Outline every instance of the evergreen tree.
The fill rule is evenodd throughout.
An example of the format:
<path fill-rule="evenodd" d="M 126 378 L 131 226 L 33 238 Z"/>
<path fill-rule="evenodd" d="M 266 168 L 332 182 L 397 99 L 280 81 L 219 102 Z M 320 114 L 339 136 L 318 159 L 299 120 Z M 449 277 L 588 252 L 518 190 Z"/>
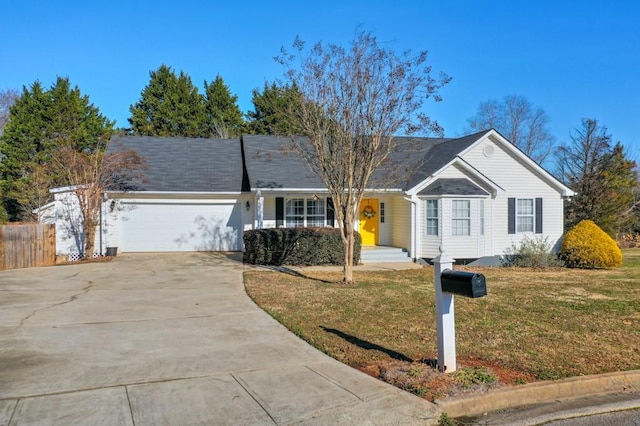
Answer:
<path fill-rule="evenodd" d="M 0 179 L 2 186 L 2 203 L 11 220 L 33 220 L 32 210 L 49 201 L 48 189 L 53 186 L 64 185 L 65 181 L 49 173 L 46 168 L 53 152 L 63 146 L 79 151 L 87 151 L 105 146 L 112 133 L 114 123 L 105 118 L 94 105 L 90 103 L 88 96 L 82 94 L 77 86 L 72 87 L 68 78 L 58 77 L 54 85 L 46 91 L 37 80 L 29 88 L 23 87 L 22 93 L 10 110 L 10 118 L 0 139 L 0 155 L 3 159 L 0 165 Z"/>
<path fill-rule="evenodd" d="M 205 114 L 203 99 L 187 74 L 181 71 L 178 77 L 170 67 L 163 64 L 155 71 L 150 71 L 150 83 L 142 90 L 140 100 L 135 104 L 130 106 L 131 117 L 127 120 L 131 123 L 133 134 L 148 136 L 162 136 L 201 137 L 204 126 Z"/>
<path fill-rule="evenodd" d="M 634 197 L 638 190 L 638 178 L 635 162 L 627 158 L 623 146 L 619 143 L 612 146 L 611 135 L 607 134 L 607 128 L 599 125 L 596 119 L 583 119 L 581 128 L 577 129 L 572 137 L 572 143 L 558 148 L 559 170 L 564 182 L 576 192 L 575 196 L 566 202 L 566 227 L 570 228 L 584 219 L 592 220 L 612 236 L 616 233 L 628 227 L 633 218 L 634 205 L 636 201 Z"/>
<path fill-rule="evenodd" d="M 254 107 L 254 111 L 249 111 L 247 115 L 249 119 L 248 128 L 251 133 L 258 134 L 282 135 L 291 134 L 300 134 L 299 127 L 293 122 L 291 117 L 283 113 L 288 105 L 292 104 L 298 100 L 300 95 L 298 88 L 294 85 L 279 86 L 275 83 L 265 83 L 262 93 L 258 89 L 254 89 L 252 93 L 252 100 Z"/>
<path fill-rule="evenodd" d="M 243 116 L 237 104 L 237 96 L 232 94 L 220 75 L 218 75 L 214 81 L 208 84 L 205 79 L 204 86 L 205 93 L 204 97 L 206 117 L 203 136 L 227 138 L 236 136 L 240 136 L 244 128 L 244 121 Z"/>

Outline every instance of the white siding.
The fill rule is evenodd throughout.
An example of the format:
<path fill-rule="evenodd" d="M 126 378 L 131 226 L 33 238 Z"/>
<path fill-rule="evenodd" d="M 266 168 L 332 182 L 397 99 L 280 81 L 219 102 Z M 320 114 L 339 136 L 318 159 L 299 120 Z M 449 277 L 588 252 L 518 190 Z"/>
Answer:
<path fill-rule="evenodd" d="M 73 254 L 78 255 L 84 252 L 85 240 L 85 235 L 83 221 L 80 211 L 78 198 L 73 191 L 55 193 L 53 203 L 47 208 L 46 215 L 41 218 L 41 223 L 51 223 L 55 224 L 56 232 L 56 255 L 66 255 Z M 96 254 L 104 254 L 107 246 L 107 236 L 110 230 L 110 224 L 107 220 L 107 216 L 108 202 L 103 203 L 102 217 L 102 221 L 99 220 L 95 230 L 94 251 L 91 255 Z M 102 239 L 101 237 L 100 231 L 102 231 Z M 102 248 L 99 246 L 102 242 Z"/>
<path fill-rule="evenodd" d="M 390 232 L 389 240 L 392 246 L 397 247 L 404 248 L 411 251 L 411 203 L 405 200 L 401 197 L 394 197 L 387 200 L 388 205 L 387 208 L 391 213 L 389 226 Z"/>
<path fill-rule="evenodd" d="M 490 139 L 486 139 L 464 155 L 463 159 L 504 189 L 504 194 L 500 194 L 493 202 L 492 222 L 488 222 L 492 228 L 494 254 L 501 254 L 514 243 L 518 244 L 526 237 L 532 238 L 545 237 L 553 244 L 558 245 L 562 239 L 564 225 L 563 200 L 560 193 L 516 157 L 503 149 L 501 144 Z M 517 198 L 543 198 L 543 234 L 525 233 L 508 234 L 507 201 L 510 197 Z M 493 151 L 492 155 L 486 155 L 487 150 Z"/>
<path fill-rule="evenodd" d="M 275 198 L 273 197 L 265 197 L 263 207 L 263 228 L 275 228 L 276 226 L 275 205 L 276 207 Z"/>

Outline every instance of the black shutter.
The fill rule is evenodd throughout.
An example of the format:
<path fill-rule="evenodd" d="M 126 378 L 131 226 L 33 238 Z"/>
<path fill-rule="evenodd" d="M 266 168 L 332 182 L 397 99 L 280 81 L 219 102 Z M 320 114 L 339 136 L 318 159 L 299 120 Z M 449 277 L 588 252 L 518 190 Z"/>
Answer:
<path fill-rule="evenodd" d="M 335 216 L 334 205 L 331 197 L 327 197 L 327 224 L 332 227 L 336 226 L 335 225 Z"/>
<path fill-rule="evenodd" d="M 516 232 L 516 199 L 514 198 L 508 198 L 508 234 L 515 234 Z"/>
<path fill-rule="evenodd" d="M 276 197 L 276 228 L 278 228 L 284 226 L 284 198 L 282 197 Z"/>
<path fill-rule="evenodd" d="M 543 233 L 543 199 L 541 198 L 536 198 L 535 201 L 535 233 L 539 234 Z"/>

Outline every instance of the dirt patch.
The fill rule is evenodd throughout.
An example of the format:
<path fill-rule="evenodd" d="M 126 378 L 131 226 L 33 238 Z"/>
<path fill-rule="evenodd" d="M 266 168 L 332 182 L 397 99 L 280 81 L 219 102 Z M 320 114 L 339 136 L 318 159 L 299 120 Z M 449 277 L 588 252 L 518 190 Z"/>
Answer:
<path fill-rule="evenodd" d="M 432 402 L 438 399 L 467 395 L 481 394 L 499 387 L 519 385 L 536 381 L 536 376 L 509 369 L 479 359 L 467 358 L 458 360 L 458 368 L 456 373 L 442 373 L 437 370 L 435 361 L 431 359 L 426 359 L 414 362 L 396 361 L 377 361 L 365 362 L 353 365 L 353 367 L 371 376 L 419 396 Z"/>

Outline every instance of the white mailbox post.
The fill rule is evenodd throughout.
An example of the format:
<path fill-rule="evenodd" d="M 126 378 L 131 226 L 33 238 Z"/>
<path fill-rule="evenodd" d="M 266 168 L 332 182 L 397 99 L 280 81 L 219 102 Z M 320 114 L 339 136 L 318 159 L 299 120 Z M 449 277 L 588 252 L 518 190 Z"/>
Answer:
<path fill-rule="evenodd" d="M 455 316 L 454 309 L 454 295 L 451 293 L 443 292 L 441 282 L 441 273 L 446 270 L 451 269 L 455 260 L 447 256 L 441 246 L 440 249 L 440 255 L 433 259 L 435 279 L 435 295 L 436 311 L 437 333 L 438 357 L 438 367 L 441 372 L 452 372 L 456 371 Z"/>

